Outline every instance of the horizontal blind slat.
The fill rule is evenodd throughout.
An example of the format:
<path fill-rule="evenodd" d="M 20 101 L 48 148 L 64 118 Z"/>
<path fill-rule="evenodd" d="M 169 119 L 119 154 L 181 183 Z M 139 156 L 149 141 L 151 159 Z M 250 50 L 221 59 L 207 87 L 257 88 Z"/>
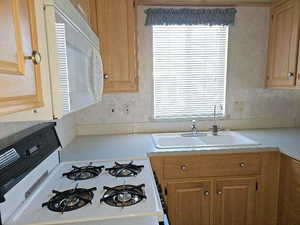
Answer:
<path fill-rule="evenodd" d="M 156 119 L 212 116 L 214 105 L 223 105 L 223 109 L 217 112 L 218 115 L 224 115 L 226 73 L 228 32 L 228 27 L 224 26 L 213 26 L 199 25 L 195 26 L 153 26 L 153 57 L 154 97 L 154 116 Z"/>

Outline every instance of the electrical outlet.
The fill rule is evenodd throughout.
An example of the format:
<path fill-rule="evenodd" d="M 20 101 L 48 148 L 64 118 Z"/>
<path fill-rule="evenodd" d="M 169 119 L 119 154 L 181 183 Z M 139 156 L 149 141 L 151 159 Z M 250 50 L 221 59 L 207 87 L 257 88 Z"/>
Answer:
<path fill-rule="evenodd" d="M 130 108 L 129 104 L 124 104 L 122 108 L 123 113 L 127 115 L 130 113 Z"/>

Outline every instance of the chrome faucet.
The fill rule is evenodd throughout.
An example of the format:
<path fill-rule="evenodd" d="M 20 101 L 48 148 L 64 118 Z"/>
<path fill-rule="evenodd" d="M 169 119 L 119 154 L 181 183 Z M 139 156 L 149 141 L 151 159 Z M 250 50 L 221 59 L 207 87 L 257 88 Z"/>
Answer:
<path fill-rule="evenodd" d="M 192 132 L 188 133 L 186 133 L 182 134 L 182 137 L 194 137 L 205 136 L 208 134 L 199 132 L 196 124 L 196 120 L 192 120 L 192 124 L 191 129 L 192 127 Z"/>
<path fill-rule="evenodd" d="M 216 136 L 217 135 L 218 135 L 219 130 L 220 130 L 218 126 L 216 121 L 216 117 L 217 105 L 214 105 L 214 114 L 213 119 L 214 123 L 212 127 L 212 134 Z M 220 107 L 221 111 L 223 108 L 223 107 L 221 104 Z"/>
<path fill-rule="evenodd" d="M 195 135 L 197 134 L 197 131 L 196 120 L 192 120 L 192 134 Z"/>

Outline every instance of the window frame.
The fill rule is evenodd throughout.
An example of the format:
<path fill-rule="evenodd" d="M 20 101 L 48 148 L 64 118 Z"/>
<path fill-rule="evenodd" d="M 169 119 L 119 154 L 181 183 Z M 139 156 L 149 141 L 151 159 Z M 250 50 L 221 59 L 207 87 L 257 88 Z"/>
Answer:
<path fill-rule="evenodd" d="M 171 118 L 155 118 L 155 96 L 154 89 L 155 91 L 154 82 L 154 73 L 153 75 L 154 69 L 154 56 L 153 52 L 154 48 L 153 41 L 153 37 L 154 29 L 152 25 L 151 27 L 151 59 L 152 73 L 151 84 L 152 88 L 151 105 L 151 121 L 156 122 L 183 122 L 192 120 L 205 121 L 209 121 L 214 119 L 213 115 L 211 116 L 198 116 Z M 229 102 L 228 94 L 229 90 L 228 88 L 229 80 L 228 72 L 229 64 L 229 52 L 231 44 L 230 40 L 230 33 L 231 27 L 227 25 L 227 40 L 225 48 L 226 48 L 225 59 L 226 63 L 225 64 L 225 70 L 226 72 L 224 80 L 224 86 L 225 84 L 224 93 L 224 102 L 225 108 L 223 105 L 224 109 L 224 115 L 222 116 L 217 116 L 215 117 L 219 120 L 223 120 L 228 119 L 230 118 L 228 101 Z"/>

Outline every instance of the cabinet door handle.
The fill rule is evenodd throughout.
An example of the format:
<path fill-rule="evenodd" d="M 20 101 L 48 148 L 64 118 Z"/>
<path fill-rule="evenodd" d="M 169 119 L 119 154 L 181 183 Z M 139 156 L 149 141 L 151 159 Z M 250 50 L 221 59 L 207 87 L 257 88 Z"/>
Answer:
<path fill-rule="evenodd" d="M 104 78 L 105 80 L 109 79 L 109 75 L 108 74 L 104 74 Z"/>
<path fill-rule="evenodd" d="M 187 170 L 187 166 L 185 165 L 183 165 L 179 168 L 183 171 Z"/>
<path fill-rule="evenodd" d="M 241 162 L 240 165 L 241 168 L 243 168 L 247 165 L 243 162 Z"/>
<path fill-rule="evenodd" d="M 293 72 L 289 72 L 288 75 L 288 77 L 289 79 L 294 77 L 294 73 Z"/>
<path fill-rule="evenodd" d="M 209 196 L 209 191 L 205 191 L 204 194 L 205 196 Z"/>
<path fill-rule="evenodd" d="M 37 51 L 33 51 L 31 56 L 26 56 L 24 57 L 26 61 L 27 60 L 32 60 L 32 62 L 36 65 L 40 64 L 42 60 L 41 54 Z"/>
<path fill-rule="evenodd" d="M 217 191 L 218 196 L 219 195 L 222 195 L 223 194 L 222 191 Z"/>

